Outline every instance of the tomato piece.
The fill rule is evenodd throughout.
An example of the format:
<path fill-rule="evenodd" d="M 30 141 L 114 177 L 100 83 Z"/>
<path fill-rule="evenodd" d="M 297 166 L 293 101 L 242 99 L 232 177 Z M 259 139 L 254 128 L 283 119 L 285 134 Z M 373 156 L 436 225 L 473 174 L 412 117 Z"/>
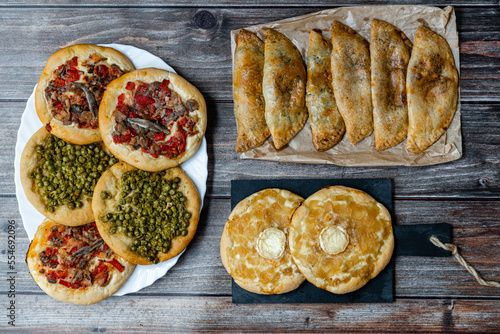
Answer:
<path fill-rule="evenodd" d="M 135 83 L 133 82 L 129 82 L 127 83 L 125 88 L 128 90 L 132 90 L 135 89 Z"/>
<path fill-rule="evenodd" d="M 99 76 L 104 78 L 108 76 L 109 76 L 109 70 L 108 66 L 104 65 L 100 64 L 102 65 L 99 65 L 94 68 L 94 72 Z"/>
<path fill-rule="evenodd" d="M 60 270 L 53 272 L 53 273 L 56 278 L 62 279 L 66 278 L 68 274 L 66 270 Z"/>
<path fill-rule="evenodd" d="M 115 267 L 119 272 L 123 272 L 125 268 L 116 258 L 114 258 L 110 261 L 106 261 Z"/>
<path fill-rule="evenodd" d="M 124 105 L 125 94 L 124 93 L 120 94 L 117 98 L 117 106 L 121 106 Z"/>
<path fill-rule="evenodd" d="M 57 258 L 53 257 L 55 258 L 51 258 L 50 261 L 50 265 L 54 266 L 55 268 L 58 264 L 59 266 L 59 260 L 58 262 Z"/>
<path fill-rule="evenodd" d="M 64 106 L 60 101 L 56 100 L 52 100 L 55 108 L 58 110 L 63 110 L 64 108 Z"/>
<path fill-rule="evenodd" d="M 156 133 L 154 136 L 155 141 L 160 141 L 165 139 L 165 133 L 161 132 L 162 133 Z"/>
<path fill-rule="evenodd" d="M 187 119 L 188 118 L 184 117 L 177 122 L 180 126 L 182 126 L 186 125 L 187 121 Z"/>
<path fill-rule="evenodd" d="M 45 251 L 47 256 L 51 256 L 57 254 L 57 250 L 49 247 L 47 247 Z"/>
<path fill-rule="evenodd" d="M 72 58 L 69 65 L 72 67 L 77 67 L 78 65 L 78 57 L 76 56 Z"/>
<path fill-rule="evenodd" d="M 136 103 L 143 105 L 152 104 L 156 103 L 154 102 L 156 101 L 152 98 L 144 95 L 137 94 L 134 96 Z M 142 107 L 141 109 L 143 109 Z"/>
<path fill-rule="evenodd" d="M 64 87 L 66 84 L 67 83 L 63 80 L 59 78 L 56 78 L 55 81 L 55 86 L 58 87 Z"/>
<path fill-rule="evenodd" d="M 168 86 L 170 82 L 166 79 L 165 79 L 160 83 L 159 88 L 161 92 L 167 95 L 170 95 L 171 93 L 171 91 L 169 87 Z"/>
<path fill-rule="evenodd" d="M 79 72 L 74 68 L 69 68 L 67 71 L 67 76 L 66 81 L 67 83 L 72 82 L 79 80 L 80 76 Z"/>
<path fill-rule="evenodd" d="M 71 283 L 61 279 L 60 281 L 59 279 L 59 284 L 60 284 L 68 288 L 71 288 Z"/>

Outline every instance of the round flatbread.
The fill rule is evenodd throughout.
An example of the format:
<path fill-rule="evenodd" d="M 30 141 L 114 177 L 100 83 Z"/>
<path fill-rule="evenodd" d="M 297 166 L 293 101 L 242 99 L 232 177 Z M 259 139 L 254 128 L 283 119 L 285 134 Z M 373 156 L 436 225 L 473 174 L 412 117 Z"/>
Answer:
<path fill-rule="evenodd" d="M 20 179 L 27 198 L 36 209 L 46 217 L 60 224 L 71 226 L 83 225 L 94 221 L 91 203 L 94 188 L 102 172 L 118 161 L 113 157 L 102 143 L 95 143 L 83 146 L 70 144 L 55 136 L 42 127 L 28 141 L 21 155 L 20 168 Z"/>
<path fill-rule="evenodd" d="M 165 261 L 178 255 L 184 250 L 194 237 L 198 224 L 200 205 L 200 197 L 195 185 L 187 175 L 179 168 L 173 168 L 157 173 L 142 171 L 121 161 L 103 174 L 96 186 L 92 203 L 97 226 L 104 240 L 115 252 L 130 262 L 143 265 L 147 265 Z"/>
<path fill-rule="evenodd" d="M 177 74 L 159 69 L 147 68 L 131 72 L 115 80 L 108 86 L 101 103 L 99 114 L 100 129 L 104 143 L 119 159 L 143 170 L 154 172 L 177 166 L 191 157 L 198 150 L 206 130 L 207 118 L 205 101 L 199 90 Z"/>
<path fill-rule="evenodd" d="M 26 259 L 30 274 L 41 289 L 50 296 L 60 301 L 82 305 L 90 305 L 103 300 L 114 294 L 126 281 L 134 270 L 135 265 L 119 257 L 105 244 L 100 236 L 94 223 L 73 227 L 65 226 L 46 219 L 39 227 L 29 248 Z"/>
<path fill-rule="evenodd" d="M 273 188 L 260 191 L 244 199 L 234 207 L 224 228 L 220 245 L 221 260 L 227 271 L 238 285 L 248 291 L 259 294 L 279 294 L 288 292 L 297 288 L 305 279 L 294 263 L 290 254 L 288 243 L 289 228 L 292 214 L 302 202 L 303 198 L 287 190 Z"/>
<path fill-rule="evenodd" d="M 354 291 L 360 288 L 377 275 L 389 262 L 393 252 L 394 240 L 390 213 L 385 207 L 363 191 L 343 186 L 331 186 L 317 192 L 306 199 L 299 209 L 295 211 L 292 220 L 289 240 L 291 253 L 295 262 L 308 281 L 318 287 L 337 294 L 342 294 Z"/>
<path fill-rule="evenodd" d="M 68 142 L 81 145 L 102 141 L 98 127 L 98 108 L 107 85 L 114 79 L 134 69 L 134 67 L 127 57 L 120 52 L 112 48 L 88 44 L 78 44 L 61 49 L 50 56 L 39 80 L 35 93 L 35 99 L 36 111 L 42 123 L 46 124 L 52 133 Z"/>

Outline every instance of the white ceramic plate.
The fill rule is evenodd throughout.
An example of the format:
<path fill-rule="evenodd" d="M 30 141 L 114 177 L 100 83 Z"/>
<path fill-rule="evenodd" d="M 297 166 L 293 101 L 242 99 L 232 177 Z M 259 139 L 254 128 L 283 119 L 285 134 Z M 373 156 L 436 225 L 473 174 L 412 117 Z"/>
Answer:
<path fill-rule="evenodd" d="M 36 113 L 34 97 L 34 90 L 27 102 L 25 110 L 22 116 L 21 122 L 18 133 L 15 151 L 15 178 L 16 194 L 18 201 L 20 214 L 23 220 L 24 227 L 31 241 L 33 239 L 38 227 L 43 221 L 45 217 L 35 209 L 27 199 L 23 190 L 20 179 L 20 160 L 22 152 L 29 138 L 39 129 L 43 126 Z M 182 254 L 167 261 L 154 265 L 145 266 L 141 265 L 137 265 L 133 273 L 127 281 L 115 295 L 119 296 L 130 293 L 136 292 L 150 285 L 158 279 L 164 276 L 170 268 L 176 264 L 178 259 Z M 207 167 L 208 160 L 206 140 L 204 137 L 202 143 L 196 154 L 180 166 L 192 180 L 195 184 L 199 192 L 201 199 L 201 204 L 200 211 L 203 206 L 203 201 L 206 190 L 206 184 L 208 172 Z M 136 69 L 148 67 L 154 67 L 175 72 L 169 65 L 159 58 L 144 50 L 130 46 L 117 44 L 109 44 L 104 46 L 111 47 L 125 54 L 132 62 Z"/>

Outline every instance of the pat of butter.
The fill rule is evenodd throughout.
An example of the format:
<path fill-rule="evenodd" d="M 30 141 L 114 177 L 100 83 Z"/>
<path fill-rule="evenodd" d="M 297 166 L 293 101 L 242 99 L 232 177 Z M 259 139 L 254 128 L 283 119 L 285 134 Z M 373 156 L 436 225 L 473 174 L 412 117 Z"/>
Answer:
<path fill-rule="evenodd" d="M 320 244 L 323 251 L 331 255 L 335 255 L 340 253 L 344 251 L 349 243 L 349 237 L 345 229 L 339 226 L 329 225 L 323 229 L 320 235 Z"/>
<path fill-rule="evenodd" d="M 257 241 L 257 252 L 263 257 L 267 259 L 275 259 L 279 258 L 283 255 L 285 248 L 286 240 L 286 236 L 284 232 L 276 228 L 268 228 L 259 234 Z"/>

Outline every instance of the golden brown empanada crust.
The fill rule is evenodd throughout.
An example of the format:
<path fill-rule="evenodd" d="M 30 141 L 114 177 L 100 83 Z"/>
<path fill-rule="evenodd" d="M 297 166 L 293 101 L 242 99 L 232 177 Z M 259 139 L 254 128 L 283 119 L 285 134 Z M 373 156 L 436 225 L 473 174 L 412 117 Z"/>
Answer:
<path fill-rule="evenodd" d="M 408 151 L 415 153 L 420 153 L 424 151 L 434 143 L 445 133 L 451 122 L 455 113 L 458 97 L 458 74 L 455 64 L 454 58 L 449 45 L 445 39 L 425 26 L 420 26 L 416 32 L 414 45 L 407 72 L 407 84 L 409 123 L 407 147 Z"/>
<path fill-rule="evenodd" d="M 276 149 L 280 149 L 288 143 L 303 127 L 307 121 L 308 115 L 305 102 L 306 74 L 305 66 L 301 55 L 297 48 L 286 36 L 272 29 L 266 29 L 264 74 L 263 81 L 263 90 L 265 102 L 265 117 Z"/>

